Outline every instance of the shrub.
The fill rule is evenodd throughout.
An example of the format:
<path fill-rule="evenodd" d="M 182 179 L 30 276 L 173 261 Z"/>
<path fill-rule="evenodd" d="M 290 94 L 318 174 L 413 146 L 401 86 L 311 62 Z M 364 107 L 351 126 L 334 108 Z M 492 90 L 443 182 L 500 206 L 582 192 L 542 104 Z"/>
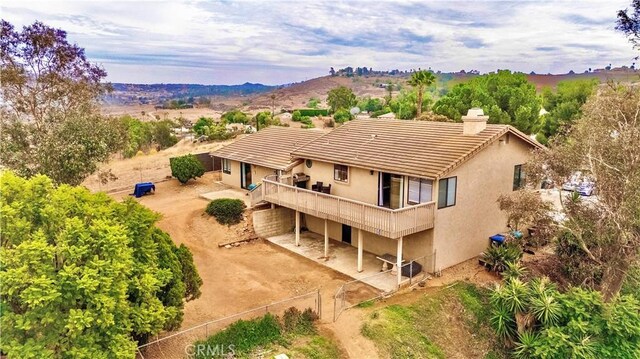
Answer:
<path fill-rule="evenodd" d="M 328 114 L 328 110 L 326 109 L 297 109 L 296 111 L 300 112 L 301 117 L 302 116 L 308 116 L 312 117 L 319 116 L 327 116 Z"/>
<path fill-rule="evenodd" d="M 265 346 L 280 339 L 282 335 L 279 321 L 277 317 L 267 313 L 264 317 L 248 320 L 240 320 L 231 324 L 230 326 L 210 337 L 203 342 L 196 342 L 196 345 L 203 344 L 213 348 L 232 348 L 236 355 L 248 354 L 253 350 L 259 347 Z M 210 358 L 211 356 L 206 357 L 204 353 L 198 353 L 195 358 Z"/>
<path fill-rule="evenodd" d="M 508 269 L 510 264 L 512 265 L 519 262 L 523 254 L 520 246 L 514 243 L 508 243 L 498 246 L 491 246 L 484 252 L 483 259 L 490 267 L 491 270 L 499 273 Z"/>
<path fill-rule="evenodd" d="M 307 104 L 307 108 L 308 107 L 312 109 L 316 109 L 318 105 L 320 102 L 320 100 L 316 98 L 310 98 L 310 99 Z"/>
<path fill-rule="evenodd" d="M 152 129 L 153 140 L 159 147 L 161 149 L 169 148 L 176 144 L 178 140 L 172 130 L 173 126 L 172 122 L 168 120 L 162 120 L 164 121 L 159 121 L 153 124 L 153 131 Z"/>
<path fill-rule="evenodd" d="M 192 154 L 182 156 L 173 158 L 170 159 L 170 165 L 173 177 L 175 177 L 183 184 L 187 183 L 188 180 L 193 179 L 200 177 L 205 174 L 205 169 L 201 162 Z"/>
<path fill-rule="evenodd" d="M 496 332 L 507 340 L 514 342 L 514 357 L 521 358 L 640 358 L 640 302 L 633 295 L 623 295 L 615 298 L 609 302 L 604 302 L 601 294 L 597 291 L 575 287 L 562 294 L 548 279 L 542 278 L 526 283 L 516 279 L 507 281 L 504 286 L 498 286 L 491 295 L 491 304 L 493 311 L 491 322 Z"/>
<path fill-rule="evenodd" d="M 349 111 L 350 110 L 343 109 L 339 109 L 341 110 L 336 111 L 333 117 L 336 123 L 343 123 L 348 121 L 352 119 L 353 117 Z"/>
<path fill-rule="evenodd" d="M 206 212 L 208 214 L 215 217 L 219 223 L 229 225 L 239 223 L 242 219 L 246 206 L 242 200 L 239 199 L 223 198 L 213 200 L 207 205 Z"/>
<path fill-rule="evenodd" d="M 214 124 L 214 123 L 213 119 L 205 117 L 200 117 L 193 127 L 192 129 L 198 136 L 206 135 L 206 128 L 211 128 Z"/>
<path fill-rule="evenodd" d="M 297 110 L 292 113 L 292 121 L 296 122 L 300 122 L 302 118 L 301 112 L 298 110 Z"/>
<path fill-rule="evenodd" d="M 234 110 L 225 113 L 221 116 L 221 120 L 225 123 L 240 123 L 244 124 L 248 123 L 249 119 L 249 117 L 244 113 L 238 110 Z"/>

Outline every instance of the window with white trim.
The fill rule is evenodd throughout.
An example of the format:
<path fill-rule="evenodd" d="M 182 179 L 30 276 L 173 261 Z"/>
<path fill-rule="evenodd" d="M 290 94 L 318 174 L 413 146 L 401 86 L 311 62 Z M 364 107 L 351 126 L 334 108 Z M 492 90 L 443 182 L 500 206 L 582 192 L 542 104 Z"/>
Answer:
<path fill-rule="evenodd" d="M 349 167 L 345 165 L 334 164 L 334 180 L 342 182 L 348 182 Z"/>
<path fill-rule="evenodd" d="M 430 202 L 432 199 L 432 193 L 433 181 L 431 180 L 414 177 L 409 177 L 408 202 L 410 204 L 416 204 Z"/>
<path fill-rule="evenodd" d="M 223 173 L 227 174 L 231 174 L 231 164 L 229 159 L 224 159 L 223 157 L 222 162 L 222 169 Z"/>

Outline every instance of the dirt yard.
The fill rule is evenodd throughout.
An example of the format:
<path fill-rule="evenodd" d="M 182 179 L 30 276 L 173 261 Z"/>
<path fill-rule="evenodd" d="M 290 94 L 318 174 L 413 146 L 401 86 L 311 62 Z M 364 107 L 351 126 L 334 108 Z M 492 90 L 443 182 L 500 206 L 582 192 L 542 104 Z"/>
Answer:
<path fill-rule="evenodd" d="M 194 261 L 203 280 L 202 295 L 199 299 L 186 303 L 182 330 L 205 322 L 234 314 L 297 295 L 319 289 L 322 296 L 323 318 L 320 325 L 338 344 L 347 358 L 378 358 L 378 353 L 373 343 L 361 335 L 360 328 L 366 311 L 356 308 L 343 312 L 337 322 L 333 324 L 333 296 L 340 286 L 351 279 L 339 273 L 259 239 L 231 248 L 219 248 L 218 244 L 253 236 L 249 220 L 231 227 L 221 225 L 203 212 L 207 202 L 200 194 L 222 189 L 223 185 L 214 182 L 214 174 L 208 172 L 204 177 L 181 186 L 175 179 L 156 184 L 156 193 L 136 200 L 164 216 L 157 225 L 169 233 L 176 244 L 184 243 L 193 253 Z M 427 281 L 427 287 L 443 286 L 456 280 L 469 280 L 477 283 L 488 284 L 498 280 L 480 268 L 474 259 L 444 271 L 442 277 Z M 169 350 L 165 345 L 162 356 L 155 352 L 147 353 L 146 357 L 166 358 Z M 129 190 L 111 194 L 116 199 L 127 198 Z M 180 349 L 173 348 L 175 354 L 192 341 L 185 338 L 186 343 L 179 342 Z M 400 294 L 396 300 L 400 300 L 407 295 Z"/>
<path fill-rule="evenodd" d="M 187 139 L 183 139 L 176 145 L 168 149 L 143 155 L 139 155 L 128 159 L 118 157 L 114 157 L 111 161 L 100 166 L 99 171 L 110 171 L 118 178 L 114 181 L 110 181 L 106 184 L 101 184 L 96 173 L 92 174 L 81 184 L 93 191 L 100 191 L 111 192 L 125 190 L 132 190 L 135 183 L 148 181 L 157 182 L 164 181 L 172 174 L 169 165 L 169 159 L 172 157 L 193 153 L 211 152 L 225 145 L 229 144 L 232 140 L 220 142 L 194 143 Z"/>
<path fill-rule="evenodd" d="M 220 189 L 220 185 L 214 183 L 212 175 L 209 173 L 196 181 L 191 181 L 186 185 L 180 185 L 175 179 L 156 184 L 156 193 L 137 199 L 141 203 L 164 216 L 157 225 L 170 234 L 175 243 L 184 243 L 193 253 L 194 261 L 203 280 L 202 294 L 199 299 L 186 303 L 182 330 L 210 320 L 220 318 L 277 301 L 319 289 L 323 300 L 323 314 L 327 319 L 332 318 L 333 296 L 340 285 L 349 280 L 346 276 L 272 245 L 260 239 L 232 248 L 219 248 L 217 244 L 251 236 L 250 229 L 246 222 L 229 227 L 218 224 L 214 219 L 203 212 L 208 201 L 199 197 L 200 194 Z M 128 191 L 112 194 L 113 198 L 120 199 L 128 197 Z"/>

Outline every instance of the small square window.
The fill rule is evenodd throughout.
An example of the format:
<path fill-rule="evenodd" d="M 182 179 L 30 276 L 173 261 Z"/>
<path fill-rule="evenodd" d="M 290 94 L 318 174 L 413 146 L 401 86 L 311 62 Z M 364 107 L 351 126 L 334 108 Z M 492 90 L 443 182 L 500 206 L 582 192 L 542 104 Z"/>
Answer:
<path fill-rule="evenodd" d="M 348 182 L 349 167 L 345 165 L 334 164 L 334 180 L 342 182 Z"/>

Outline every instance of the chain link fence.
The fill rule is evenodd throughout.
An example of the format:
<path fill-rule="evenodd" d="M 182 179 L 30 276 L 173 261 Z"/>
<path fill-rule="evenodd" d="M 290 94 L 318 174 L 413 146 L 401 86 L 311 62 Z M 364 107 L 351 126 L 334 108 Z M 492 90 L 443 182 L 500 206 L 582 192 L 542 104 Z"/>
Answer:
<path fill-rule="evenodd" d="M 427 280 L 431 278 L 432 274 L 436 272 L 435 266 L 436 252 L 434 253 L 413 259 L 401 266 L 400 270 L 402 275 L 400 285 L 398 285 L 397 276 L 397 272 L 395 266 L 390 269 L 382 271 L 373 275 L 351 281 L 344 284 L 339 288 L 334 296 L 334 311 L 333 322 L 337 321 L 341 313 L 348 309 L 352 308 L 366 302 L 372 301 L 390 296 L 396 292 L 402 287 L 407 286 L 411 287 Z"/>
<path fill-rule="evenodd" d="M 263 316 L 268 313 L 275 315 L 280 316 L 289 308 L 294 307 L 302 311 L 310 307 L 320 318 L 322 314 L 321 297 L 319 289 L 305 294 L 289 298 L 225 317 L 209 321 L 181 331 L 169 333 L 154 338 L 150 338 L 149 342 L 138 347 L 136 358 L 141 359 L 157 358 L 164 359 L 169 359 L 189 357 L 192 353 L 193 345 L 196 341 L 207 339 L 210 336 L 224 329 L 231 324 L 239 320 L 249 320 Z"/>

